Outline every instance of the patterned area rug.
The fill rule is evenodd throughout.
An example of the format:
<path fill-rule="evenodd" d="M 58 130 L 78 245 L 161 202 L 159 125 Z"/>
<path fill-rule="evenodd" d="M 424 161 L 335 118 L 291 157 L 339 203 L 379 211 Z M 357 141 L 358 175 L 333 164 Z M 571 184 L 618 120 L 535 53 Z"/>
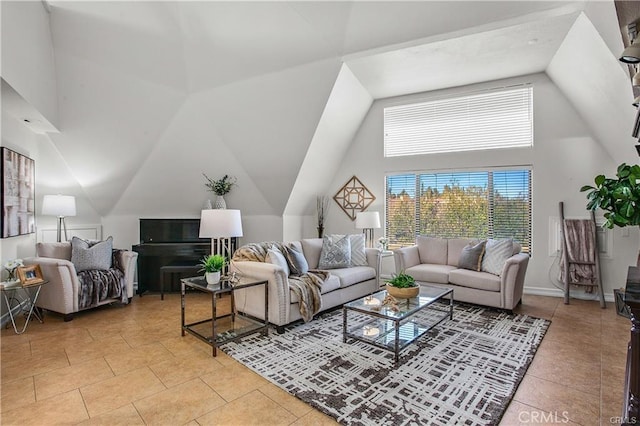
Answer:
<path fill-rule="evenodd" d="M 455 303 L 453 320 L 447 320 L 402 350 L 399 366 L 394 366 L 393 353 L 361 342 L 342 343 L 342 309 L 322 315 L 308 323 L 291 326 L 281 336 L 271 330 L 268 339 L 258 333 L 221 347 L 226 353 L 283 389 L 346 425 L 454 425 L 497 425 L 527 369 L 549 325 L 549 321 L 522 315 L 515 315 L 479 306 Z"/>

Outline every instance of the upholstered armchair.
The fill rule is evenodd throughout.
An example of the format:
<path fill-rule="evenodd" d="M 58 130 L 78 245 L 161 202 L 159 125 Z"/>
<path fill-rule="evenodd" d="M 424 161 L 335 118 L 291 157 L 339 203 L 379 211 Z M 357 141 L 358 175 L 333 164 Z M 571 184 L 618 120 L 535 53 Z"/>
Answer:
<path fill-rule="evenodd" d="M 26 265 L 39 264 L 44 278 L 49 283 L 42 287 L 37 303 L 38 307 L 64 315 L 64 321 L 69 321 L 73 319 L 73 314 L 82 310 L 114 302 L 129 303 L 133 295 L 133 284 L 138 254 L 132 251 L 108 249 L 112 256 L 104 270 L 77 272 L 76 267 L 72 261 L 72 245 L 68 242 L 61 243 L 38 243 L 36 249 L 37 257 L 28 258 L 24 260 Z M 96 288 L 87 291 L 86 287 L 94 281 L 96 286 L 103 284 L 109 278 L 122 288 L 116 289 L 112 288 L 108 291 Z M 88 298 L 86 293 L 92 293 Z"/>

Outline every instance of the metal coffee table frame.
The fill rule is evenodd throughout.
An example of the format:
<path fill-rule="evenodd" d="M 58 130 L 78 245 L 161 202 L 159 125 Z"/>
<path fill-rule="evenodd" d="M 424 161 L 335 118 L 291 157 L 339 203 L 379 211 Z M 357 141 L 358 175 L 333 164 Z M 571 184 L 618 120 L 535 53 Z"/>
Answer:
<path fill-rule="evenodd" d="M 422 285 L 419 296 L 409 299 L 399 299 L 397 306 L 399 311 L 394 311 L 391 306 L 380 306 L 371 302 L 382 302 L 386 295 L 387 291 L 381 291 L 369 296 L 348 303 L 343 306 L 343 342 L 347 342 L 349 338 L 369 344 L 393 352 L 395 364 L 399 362 L 399 354 L 402 349 L 442 322 L 447 319 L 453 319 L 453 289 Z M 433 305 L 447 296 L 449 297 L 448 309 L 444 310 Z M 429 310 L 429 319 L 420 318 L 414 314 Z M 349 312 L 361 313 L 356 320 L 349 320 Z"/>

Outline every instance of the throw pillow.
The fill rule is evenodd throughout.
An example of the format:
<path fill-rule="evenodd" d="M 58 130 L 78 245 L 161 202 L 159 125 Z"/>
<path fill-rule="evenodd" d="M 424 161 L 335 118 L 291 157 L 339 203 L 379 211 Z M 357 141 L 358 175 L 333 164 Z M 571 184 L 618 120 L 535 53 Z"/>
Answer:
<path fill-rule="evenodd" d="M 331 235 L 327 236 L 324 236 L 323 241 L 318 268 L 321 269 L 327 269 L 346 268 L 350 266 L 351 260 L 351 250 L 350 239 L 348 235 Z"/>
<path fill-rule="evenodd" d="M 282 268 L 287 278 L 290 274 L 290 270 L 286 260 L 282 252 L 273 246 L 267 251 L 266 260 L 267 262 L 273 264 Z"/>
<path fill-rule="evenodd" d="M 112 237 L 107 238 L 107 240 L 98 242 L 92 242 L 84 240 L 74 236 L 71 242 L 71 261 L 74 265 L 77 272 L 89 270 L 107 270 L 111 268 L 113 243 Z"/>
<path fill-rule="evenodd" d="M 290 271 L 290 275 L 299 276 L 307 273 L 309 269 L 308 263 L 302 252 L 292 245 L 284 246 L 285 251 L 285 255 Z"/>
<path fill-rule="evenodd" d="M 350 254 L 351 258 L 351 266 L 368 266 L 365 249 L 365 234 L 353 234 L 349 235 L 351 250 Z"/>
<path fill-rule="evenodd" d="M 486 243 L 485 252 L 482 262 L 482 271 L 500 276 L 507 259 L 511 257 L 513 253 L 513 239 L 501 239 L 503 240 L 488 239 Z"/>
<path fill-rule="evenodd" d="M 463 248 L 458 261 L 458 267 L 475 271 L 481 271 L 483 255 L 485 250 L 485 243 L 487 242 L 483 241 L 475 245 L 470 244 Z"/>

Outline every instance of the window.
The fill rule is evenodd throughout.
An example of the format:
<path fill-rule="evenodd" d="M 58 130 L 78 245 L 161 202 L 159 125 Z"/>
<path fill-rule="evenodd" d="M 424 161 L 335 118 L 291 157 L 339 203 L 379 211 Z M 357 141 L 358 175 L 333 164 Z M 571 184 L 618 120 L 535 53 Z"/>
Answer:
<path fill-rule="evenodd" d="M 531 173 L 529 169 L 494 169 L 481 171 L 460 171 L 433 173 L 391 175 L 386 177 L 386 204 L 385 215 L 386 233 L 391 249 L 414 244 L 416 235 L 424 235 L 446 238 L 464 237 L 479 238 L 501 238 L 512 237 L 523 246 L 523 251 L 530 251 L 531 243 Z"/>
<path fill-rule="evenodd" d="M 384 153 L 386 157 L 505 148 L 524 147 L 531 147 L 533 143 L 533 90 L 531 84 L 513 88 L 495 90 L 458 97 L 384 108 Z"/>

